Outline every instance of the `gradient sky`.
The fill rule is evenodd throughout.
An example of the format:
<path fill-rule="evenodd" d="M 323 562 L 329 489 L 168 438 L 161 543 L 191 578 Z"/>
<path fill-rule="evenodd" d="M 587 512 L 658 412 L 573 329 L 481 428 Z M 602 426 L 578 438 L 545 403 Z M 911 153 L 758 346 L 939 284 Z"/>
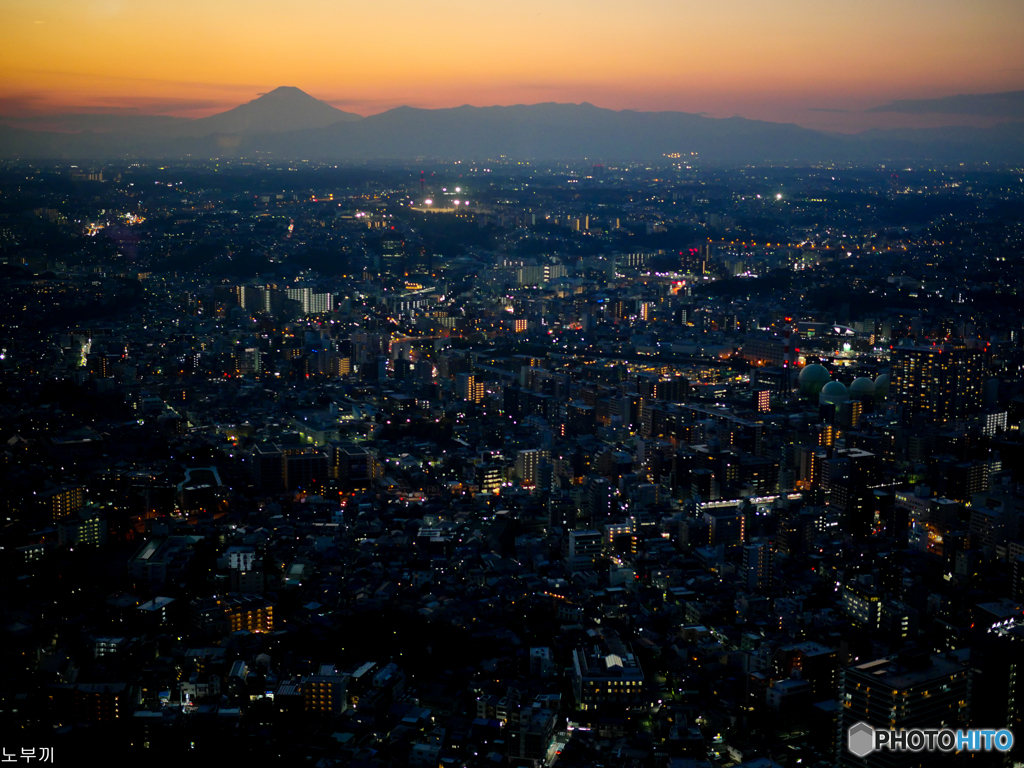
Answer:
<path fill-rule="evenodd" d="M 506 4 L 485 0 L 293 0 L 0 0 L 0 116 L 116 110 L 195 117 L 225 110 L 280 85 L 294 85 L 345 110 L 369 115 L 402 104 L 424 107 L 586 101 L 608 108 L 669 109 L 800 123 L 812 127 L 849 131 L 879 125 L 978 123 L 969 116 L 865 115 L 859 111 L 893 100 L 1024 89 L 1024 0 L 523 0 Z"/>

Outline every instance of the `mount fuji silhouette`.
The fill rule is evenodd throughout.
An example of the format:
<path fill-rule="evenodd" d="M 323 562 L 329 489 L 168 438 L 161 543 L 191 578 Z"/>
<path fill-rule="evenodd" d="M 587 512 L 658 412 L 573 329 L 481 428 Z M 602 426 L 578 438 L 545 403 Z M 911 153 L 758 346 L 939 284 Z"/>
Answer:
<path fill-rule="evenodd" d="M 898 160 L 949 162 L 1024 162 L 1024 131 L 1021 123 L 1010 122 L 988 129 L 955 127 L 918 130 L 874 130 L 851 136 L 825 133 L 788 124 L 733 118 L 722 119 L 682 112 L 615 111 L 588 104 L 546 104 L 438 109 L 401 107 L 368 117 L 342 111 L 294 87 L 279 87 L 249 102 L 209 117 L 191 120 L 156 116 L 84 114 L 53 116 L 49 130 L 29 130 L 40 125 L 23 118 L 0 118 L 0 159 L 114 160 L 268 156 L 330 161 L 511 158 L 525 160 L 661 161 L 672 155 L 697 158 L 702 163 L 743 164 L 871 163 Z"/>

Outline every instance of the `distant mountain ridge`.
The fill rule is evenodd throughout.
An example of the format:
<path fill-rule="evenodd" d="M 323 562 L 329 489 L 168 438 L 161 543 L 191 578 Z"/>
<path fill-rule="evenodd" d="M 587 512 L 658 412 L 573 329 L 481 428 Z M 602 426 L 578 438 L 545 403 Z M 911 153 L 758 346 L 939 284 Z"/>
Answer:
<path fill-rule="evenodd" d="M 326 127 L 335 123 L 357 121 L 363 118 L 359 115 L 342 111 L 309 95 L 295 87 L 282 86 L 254 100 L 224 112 L 192 121 L 188 135 L 201 136 L 217 133 L 274 133 Z"/>
<path fill-rule="evenodd" d="M 870 113 L 941 114 L 958 114 L 1006 117 L 1017 119 L 1024 119 L 1024 91 L 981 94 L 963 94 L 934 99 L 906 100 L 895 101 L 866 110 Z"/>
<path fill-rule="evenodd" d="M 282 87 L 228 111 L 196 120 L 167 119 L 146 121 L 135 115 L 119 124 L 114 116 L 88 116 L 108 132 L 57 133 L 0 125 L 0 154 L 2 158 L 90 160 L 262 156 L 342 161 L 511 157 L 526 160 L 658 161 L 675 154 L 714 163 L 761 163 L 876 162 L 890 159 L 929 160 L 944 162 L 1020 162 L 1024 156 L 1024 124 L 1009 124 L 993 129 L 962 128 L 865 132 L 854 136 L 828 134 L 794 125 L 734 118 L 721 119 L 681 112 L 614 111 L 585 103 L 476 107 L 467 105 L 445 109 L 398 108 L 365 118 L 339 110 L 292 87 Z"/>
<path fill-rule="evenodd" d="M 0 116 L 0 124 L 5 123 L 11 127 L 32 130 L 48 130 L 64 133 L 83 132 L 87 131 L 144 137 L 200 137 L 218 133 L 229 134 L 273 133 L 325 127 L 338 122 L 362 120 L 360 115 L 343 111 L 313 97 L 296 87 L 282 86 L 259 96 L 254 100 L 217 114 L 197 119 L 127 113 L 104 114 L 98 113 L 60 114 L 51 116 L 10 118 Z"/>

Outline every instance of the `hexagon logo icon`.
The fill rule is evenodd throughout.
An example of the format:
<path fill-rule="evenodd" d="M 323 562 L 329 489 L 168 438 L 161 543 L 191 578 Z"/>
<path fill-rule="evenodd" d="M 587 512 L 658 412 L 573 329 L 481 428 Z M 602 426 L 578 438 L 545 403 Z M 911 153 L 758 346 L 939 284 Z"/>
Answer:
<path fill-rule="evenodd" d="M 863 721 L 852 726 L 848 730 L 848 750 L 853 754 L 859 757 L 864 757 L 871 753 L 874 749 L 874 729 Z"/>

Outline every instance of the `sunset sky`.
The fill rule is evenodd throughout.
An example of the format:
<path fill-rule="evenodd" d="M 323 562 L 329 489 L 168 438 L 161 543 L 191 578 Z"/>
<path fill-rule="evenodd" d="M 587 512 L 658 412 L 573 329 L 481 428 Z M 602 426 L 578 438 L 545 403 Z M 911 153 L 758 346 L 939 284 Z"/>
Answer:
<path fill-rule="evenodd" d="M 367 115 L 400 105 L 428 107 L 582 101 L 613 109 L 673 110 L 794 122 L 811 127 L 848 131 L 880 126 L 978 122 L 970 116 L 861 114 L 861 110 L 897 99 L 934 98 L 956 94 L 1024 90 L 1024 2 L 1017 0 L 554 0 L 415 2 L 411 0 L 295 0 L 0 0 L 0 115 L 122 110 L 195 117 L 225 110 L 280 85 L 293 85 L 342 109 Z"/>

